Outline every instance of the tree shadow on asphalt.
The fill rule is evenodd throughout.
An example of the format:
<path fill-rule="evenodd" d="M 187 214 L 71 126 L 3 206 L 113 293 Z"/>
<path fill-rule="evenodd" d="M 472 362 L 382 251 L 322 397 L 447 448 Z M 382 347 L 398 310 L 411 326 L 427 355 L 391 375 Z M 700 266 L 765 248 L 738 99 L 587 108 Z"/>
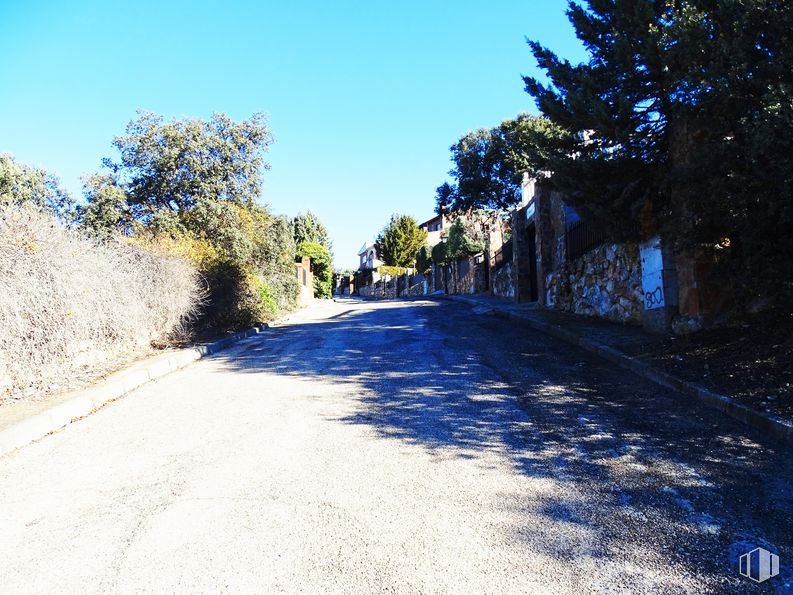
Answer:
<path fill-rule="evenodd" d="M 495 455 L 506 457 L 518 474 L 555 481 L 562 491 L 528 505 L 522 500 L 502 504 L 553 519 L 554 531 L 529 526 L 515 527 L 511 538 L 540 544 L 557 559 L 571 563 L 583 556 L 608 560 L 635 560 L 639 568 L 650 556 L 700 578 L 702 590 L 745 590 L 748 584 L 735 573 L 736 557 L 756 543 L 789 559 L 793 551 L 793 536 L 788 522 L 793 505 L 791 450 L 768 442 L 756 433 L 677 394 L 659 388 L 521 326 L 489 316 L 475 316 L 466 308 L 393 301 L 375 308 L 350 310 L 325 320 L 279 328 L 270 337 L 224 362 L 238 372 L 268 372 L 354 385 L 359 394 L 354 408 L 336 419 L 341 422 L 373 428 L 379 436 L 418 445 L 434 453 L 477 460 L 487 466 Z M 585 529 L 582 539 L 556 531 L 566 524 Z M 628 589 L 642 587 L 623 576 Z"/>

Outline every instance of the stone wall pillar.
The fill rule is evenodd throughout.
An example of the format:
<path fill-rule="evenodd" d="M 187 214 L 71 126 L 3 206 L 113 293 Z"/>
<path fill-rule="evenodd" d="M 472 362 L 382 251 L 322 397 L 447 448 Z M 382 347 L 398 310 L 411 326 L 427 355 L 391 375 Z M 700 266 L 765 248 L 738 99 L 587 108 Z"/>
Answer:
<path fill-rule="evenodd" d="M 640 245 L 643 304 L 642 325 L 646 330 L 656 333 L 667 333 L 671 328 L 673 319 L 678 312 L 678 279 L 675 255 L 669 246 L 659 238 L 655 237 Z"/>
<path fill-rule="evenodd" d="M 493 295 L 492 276 L 492 269 L 491 262 L 492 258 L 491 241 L 491 233 L 489 229 L 487 229 L 485 235 L 485 244 L 483 252 L 483 260 L 482 265 L 484 272 L 484 277 L 486 281 L 485 293 L 491 296 Z"/>
<path fill-rule="evenodd" d="M 531 301 L 531 276 L 533 268 L 531 262 L 532 258 L 528 234 L 529 221 L 527 217 L 527 207 L 523 207 L 513 211 L 512 220 L 513 264 L 513 269 L 515 277 L 515 301 L 520 302 Z"/>
<path fill-rule="evenodd" d="M 313 273 L 311 269 L 311 265 L 310 258 L 304 255 L 299 263 L 295 263 L 296 275 L 299 287 L 299 302 L 302 304 L 310 303 L 314 298 L 313 289 Z"/>
<path fill-rule="evenodd" d="M 504 228 L 503 223 L 498 215 L 494 215 L 487 223 L 485 227 L 485 244 L 483 262 L 485 278 L 487 286 L 486 291 L 490 296 L 494 295 L 493 277 L 495 266 L 495 257 L 497 252 L 503 249 L 504 245 Z"/>
<path fill-rule="evenodd" d="M 537 185 L 533 200 L 534 208 L 534 218 L 536 233 L 536 265 L 538 304 L 547 306 L 547 295 L 546 280 L 549 274 L 553 272 L 552 252 L 553 244 L 556 240 L 551 218 L 552 195 L 550 188 L 546 185 Z"/>

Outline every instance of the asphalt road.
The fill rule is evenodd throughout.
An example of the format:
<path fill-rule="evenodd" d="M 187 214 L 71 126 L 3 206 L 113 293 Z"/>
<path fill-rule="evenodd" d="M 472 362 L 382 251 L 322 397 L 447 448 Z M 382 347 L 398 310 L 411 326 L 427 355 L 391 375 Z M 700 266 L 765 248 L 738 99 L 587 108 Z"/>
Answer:
<path fill-rule="evenodd" d="M 59 432 L 0 459 L 0 593 L 179 592 L 407 592 L 652 593 L 793 592 L 793 458 L 790 451 L 731 420 L 559 342 L 477 308 L 451 302 L 358 302 L 322 303 L 299 314 L 290 323 L 148 385 Z M 759 545 L 780 554 L 782 574 L 757 587 L 737 573 L 737 556 Z"/>

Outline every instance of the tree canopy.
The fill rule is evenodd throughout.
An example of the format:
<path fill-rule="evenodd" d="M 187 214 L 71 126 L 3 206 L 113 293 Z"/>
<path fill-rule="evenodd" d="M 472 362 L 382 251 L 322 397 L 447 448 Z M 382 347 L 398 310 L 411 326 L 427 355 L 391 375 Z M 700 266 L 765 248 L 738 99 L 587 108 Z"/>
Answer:
<path fill-rule="evenodd" d="M 292 220 L 274 215 L 257 201 L 261 186 L 261 171 L 268 167 L 263 158 L 271 142 L 271 134 L 260 114 L 237 123 L 223 114 L 215 114 L 208 120 L 182 119 L 165 122 L 162 117 L 141 112 L 127 127 L 126 135 L 115 138 L 114 145 L 120 153 L 119 160 L 104 159 L 105 170 L 86 179 L 84 185 L 86 204 L 79 207 L 80 226 L 86 231 L 99 237 L 121 232 L 133 241 L 157 243 L 196 262 L 210 286 L 210 300 L 218 325 L 225 328 L 242 326 L 271 317 L 277 310 L 290 306 L 298 296 L 294 271 L 295 247 Z"/>
<path fill-rule="evenodd" d="M 496 127 L 469 132 L 450 148 L 454 167 L 449 173 L 456 181 L 455 186 L 445 183 L 436 189 L 436 212 L 441 213 L 443 209 L 464 212 L 484 208 L 506 210 L 515 206 L 520 200 L 520 185 L 524 172 L 534 176 L 545 170 L 552 154 L 562 147 L 566 139 L 565 131 L 545 118 L 520 113 L 515 119 L 506 120 Z"/>
<path fill-rule="evenodd" d="M 428 245 L 424 245 L 416 252 L 416 268 L 419 273 L 425 274 L 430 271 L 432 264 L 432 248 Z"/>
<path fill-rule="evenodd" d="M 303 242 L 314 242 L 325 246 L 328 250 L 332 249 L 330 238 L 326 228 L 317 215 L 309 210 L 305 213 L 298 213 L 292 220 L 293 232 L 295 243 L 298 245 Z"/>
<path fill-rule="evenodd" d="M 449 229 L 446 254 L 448 258 L 455 259 L 467 257 L 483 251 L 485 246 L 484 239 L 484 234 L 479 226 L 472 221 L 467 220 L 465 216 L 459 216 L 454 221 Z"/>
<path fill-rule="evenodd" d="M 445 242 L 441 242 L 432 247 L 431 252 L 431 259 L 435 264 L 439 265 L 443 265 L 448 263 L 451 259 L 451 258 L 448 252 L 448 247 Z"/>
<path fill-rule="evenodd" d="M 570 1 L 567 15 L 591 57 L 583 64 L 569 64 L 536 41 L 529 41 L 533 54 L 551 82 L 547 85 L 532 77 L 525 77 L 526 88 L 546 117 L 570 134 L 563 150 L 551 153 L 549 163 L 553 181 L 582 215 L 599 221 L 617 236 L 639 238 L 658 232 L 681 248 L 723 247 L 731 269 L 741 271 L 745 284 L 793 288 L 793 238 L 782 230 L 793 225 L 793 207 L 789 198 L 793 189 L 793 90 L 793 4 L 777 0 L 589 0 L 584 6 Z"/>
<path fill-rule="evenodd" d="M 109 173 L 97 173 L 90 176 L 83 181 L 83 192 L 86 200 L 85 204 L 78 207 L 82 228 L 93 235 L 106 236 L 117 232 L 130 237 L 140 225 L 133 217 L 131 207 L 127 199 L 127 194 L 119 182 L 117 173 Z"/>
<path fill-rule="evenodd" d="M 381 232 L 375 242 L 375 246 L 378 256 L 387 266 L 414 267 L 417 252 L 425 244 L 427 232 L 419 228 L 415 219 L 411 216 L 394 214 L 391 218 L 389 223 Z"/>
<path fill-rule="evenodd" d="M 0 153 L 0 206 L 11 204 L 30 204 L 36 207 L 50 212 L 55 215 L 62 221 L 72 221 L 75 203 L 70 194 L 62 188 L 57 177 L 42 169 L 32 167 L 17 161 L 8 154 Z"/>
<path fill-rule="evenodd" d="M 249 119 L 237 123 L 224 114 L 215 114 L 207 121 L 192 118 L 176 119 L 166 122 L 162 116 L 140 111 L 137 118 L 128 124 L 125 135 L 115 137 L 113 144 L 121 156 L 117 162 L 106 158 L 103 163 L 111 173 L 100 180 L 95 178 L 89 180 L 89 184 L 122 188 L 126 195 L 126 202 L 133 218 L 144 219 L 160 209 L 183 213 L 205 200 L 224 200 L 250 205 L 261 192 L 261 171 L 270 167 L 262 158 L 272 142 L 272 136 L 262 114 L 255 114 Z"/>

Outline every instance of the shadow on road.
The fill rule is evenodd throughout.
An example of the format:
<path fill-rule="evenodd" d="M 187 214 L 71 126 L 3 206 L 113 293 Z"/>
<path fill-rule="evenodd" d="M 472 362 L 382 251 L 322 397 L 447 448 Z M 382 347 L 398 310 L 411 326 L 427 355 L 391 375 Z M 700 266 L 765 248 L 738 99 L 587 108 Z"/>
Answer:
<path fill-rule="evenodd" d="M 352 385 L 358 395 L 353 413 L 345 413 L 336 421 L 370 427 L 384 438 L 413 443 L 440 455 L 476 459 L 490 465 L 493 456 L 507 458 L 519 474 L 553 481 L 559 488 L 548 500 L 504 502 L 504 508 L 520 507 L 553 521 L 552 530 L 530 525 L 515 527 L 511 539 L 526 539 L 564 561 L 574 562 L 579 556 L 602 557 L 606 574 L 609 559 L 634 559 L 640 570 L 650 557 L 677 567 L 704 591 L 748 588 L 735 571 L 738 555 L 758 544 L 779 553 L 783 561 L 793 556 L 793 531 L 789 522 L 793 501 L 791 453 L 736 422 L 592 358 L 582 352 L 509 322 L 489 316 L 476 316 L 464 306 L 422 302 L 391 302 L 353 308 L 327 319 L 279 328 L 266 340 L 224 362 L 240 372 L 270 372 Z M 558 532 L 563 526 L 583 527 L 582 538 Z"/>

